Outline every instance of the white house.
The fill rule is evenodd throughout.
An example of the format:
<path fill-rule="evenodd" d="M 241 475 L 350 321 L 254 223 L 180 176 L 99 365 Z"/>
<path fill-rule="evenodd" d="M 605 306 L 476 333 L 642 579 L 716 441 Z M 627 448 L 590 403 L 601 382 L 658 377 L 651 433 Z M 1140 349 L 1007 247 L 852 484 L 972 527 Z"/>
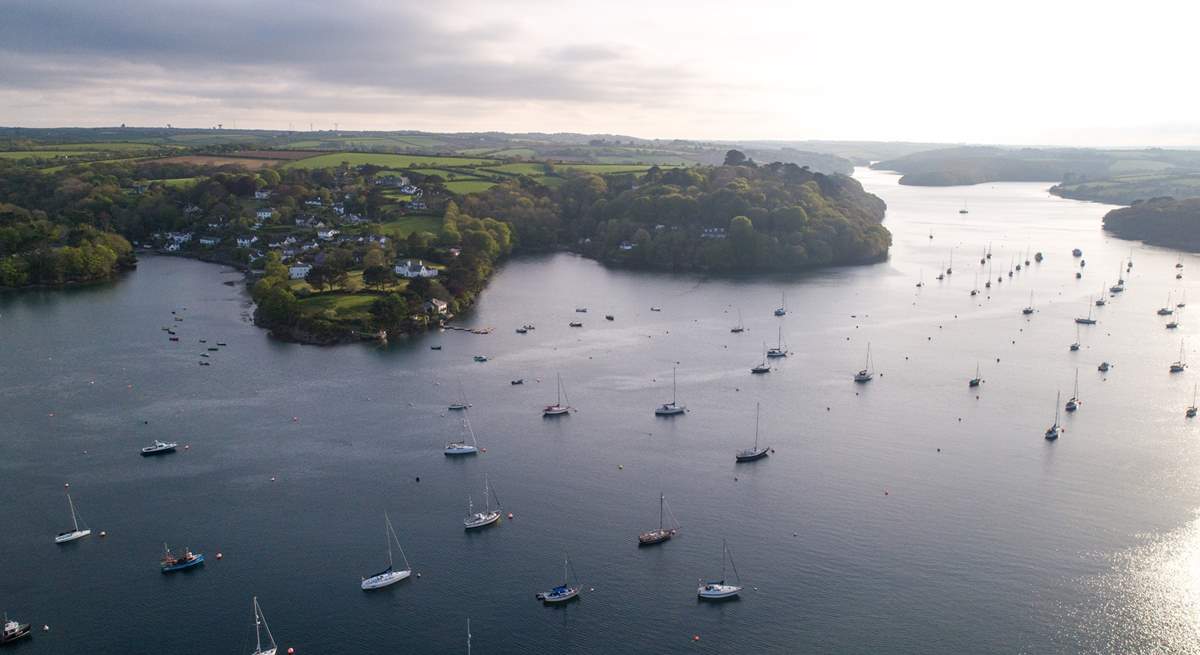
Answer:
<path fill-rule="evenodd" d="M 268 190 L 255 191 L 254 196 L 256 200 L 265 200 L 271 198 L 272 192 Z"/>
<path fill-rule="evenodd" d="M 243 248 L 247 248 L 251 246 L 258 241 L 258 236 L 240 236 L 236 238 L 237 246 Z"/>
<path fill-rule="evenodd" d="M 726 238 L 726 232 L 725 228 L 715 227 L 704 228 L 701 234 L 701 238 L 720 239 Z"/>
<path fill-rule="evenodd" d="M 265 209 L 261 209 L 256 212 L 256 218 L 263 220 L 268 220 L 272 218 L 274 214 L 274 210 L 271 208 L 267 208 Z"/>
<path fill-rule="evenodd" d="M 169 232 L 166 237 L 176 244 L 181 244 L 192 241 L 193 233 L 189 232 Z"/>
<path fill-rule="evenodd" d="M 424 265 L 422 261 L 418 260 L 406 260 L 395 264 L 394 271 L 397 276 L 411 279 L 414 278 L 432 278 L 438 276 L 438 270 Z"/>
<path fill-rule="evenodd" d="M 327 229 L 318 230 L 317 237 L 322 240 L 327 241 L 333 240 L 339 233 L 339 231 L 331 228 Z"/>
<path fill-rule="evenodd" d="M 290 279 L 304 279 L 312 269 L 312 265 L 308 264 L 296 264 L 289 267 L 289 275 Z"/>
<path fill-rule="evenodd" d="M 219 237 L 207 236 L 205 237 L 201 237 L 199 240 L 200 245 L 206 247 L 213 247 L 219 244 L 221 240 Z"/>
<path fill-rule="evenodd" d="M 427 301 L 422 305 L 425 312 L 434 312 L 440 315 L 447 315 L 447 302 L 434 298 Z"/>

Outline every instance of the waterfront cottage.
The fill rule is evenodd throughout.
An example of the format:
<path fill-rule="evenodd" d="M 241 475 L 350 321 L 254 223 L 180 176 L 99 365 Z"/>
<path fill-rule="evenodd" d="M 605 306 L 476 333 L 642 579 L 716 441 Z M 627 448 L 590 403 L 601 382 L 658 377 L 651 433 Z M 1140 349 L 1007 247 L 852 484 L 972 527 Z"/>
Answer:
<path fill-rule="evenodd" d="M 431 268 L 424 265 L 422 261 L 418 260 L 404 260 L 403 262 L 399 262 L 394 266 L 394 271 L 397 276 L 411 279 L 418 278 L 430 278 L 437 277 L 438 273 L 437 269 Z"/>
<path fill-rule="evenodd" d="M 289 278 L 295 280 L 300 279 L 304 279 L 313 268 L 311 264 L 296 264 L 289 267 Z"/>

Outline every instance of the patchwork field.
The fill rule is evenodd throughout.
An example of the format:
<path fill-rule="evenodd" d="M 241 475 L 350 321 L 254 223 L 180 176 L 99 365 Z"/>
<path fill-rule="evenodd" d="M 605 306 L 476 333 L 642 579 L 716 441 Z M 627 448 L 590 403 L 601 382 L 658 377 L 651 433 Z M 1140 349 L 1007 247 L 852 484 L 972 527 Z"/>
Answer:
<path fill-rule="evenodd" d="M 463 157 L 349 152 L 337 152 L 286 163 L 285 168 L 303 168 L 308 169 L 335 168 L 344 163 L 354 166 L 369 164 L 394 169 L 408 169 L 424 167 L 459 166 L 479 166 L 497 163 L 495 160 Z"/>
<path fill-rule="evenodd" d="M 158 159 L 163 163 L 180 163 L 216 166 L 234 165 L 253 170 L 270 167 L 279 164 L 281 160 L 263 159 L 254 159 L 242 157 L 217 156 L 212 155 L 184 155 Z"/>
<path fill-rule="evenodd" d="M 453 193 L 462 195 L 486 190 L 497 184 L 497 182 L 485 180 L 468 180 L 464 181 L 452 181 L 445 183 L 446 189 Z"/>
<path fill-rule="evenodd" d="M 438 216 L 420 215 L 412 215 L 389 220 L 381 224 L 382 233 L 396 239 L 406 238 L 410 234 L 414 232 L 428 232 L 436 234 L 440 231 L 443 223 L 442 218 Z"/>

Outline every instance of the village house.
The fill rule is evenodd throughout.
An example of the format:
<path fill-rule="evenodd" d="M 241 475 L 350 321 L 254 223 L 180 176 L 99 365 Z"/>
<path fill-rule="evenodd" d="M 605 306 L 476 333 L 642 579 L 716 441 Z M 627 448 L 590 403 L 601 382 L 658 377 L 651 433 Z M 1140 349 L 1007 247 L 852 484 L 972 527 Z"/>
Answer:
<path fill-rule="evenodd" d="M 619 244 L 619 249 L 623 251 L 630 251 L 634 249 L 636 244 L 629 241 L 624 241 Z"/>
<path fill-rule="evenodd" d="M 426 203 L 420 200 L 414 199 L 408 203 L 409 209 L 416 210 L 423 210 L 427 209 Z"/>
<path fill-rule="evenodd" d="M 269 190 L 261 190 L 255 192 L 254 196 L 256 200 L 266 200 L 270 198 L 273 193 Z"/>
<path fill-rule="evenodd" d="M 258 236 L 239 236 L 236 240 L 238 247 L 243 248 L 247 248 L 251 246 L 258 241 Z"/>
<path fill-rule="evenodd" d="M 726 232 L 725 228 L 715 227 L 710 228 L 704 228 L 701 234 L 701 238 L 720 239 L 726 238 Z"/>
<path fill-rule="evenodd" d="M 204 247 L 213 247 L 219 244 L 221 240 L 219 237 L 210 236 L 207 236 L 199 238 L 199 244 Z"/>
<path fill-rule="evenodd" d="M 305 201 L 305 205 L 308 206 L 319 207 L 323 204 L 320 198 L 316 198 Z"/>
<path fill-rule="evenodd" d="M 265 209 L 261 209 L 256 212 L 256 218 L 263 220 L 267 220 L 271 219 L 274 215 L 274 208 L 267 208 Z"/>
<path fill-rule="evenodd" d="M 304 264 L 295 264 L 289 267 L 289 277 L 294 280 L 299 279 L 304 279 L 313 268 L 311 264 Z"/>
<path fill-rule="evenodd" d="M 432 278 L 438 276 L 438 270 L 425 266 L 423 262 L 419 260 L 405 260 L 402 262 L 397 262 L 393 270 L 397 276 L 411 279 L 416 278 Z"/>
<path fill-rule="evenodd" d="M 448 307 L 447 302 L 434 298 L 427 301 L 423 305 L 423 310 L 427 313 L 435 313 L 439 315 L 446 316 Z"/>
<path fill-rule="evenodd" d="M 339 231 L 331 228 L 327 229 L 318 230 L 317 237 L 322 240 L 327 241 L 333 240 L 339 233 Z"/>
<path fill-rule="evenodd" d="M 168 232 L 167 237 L 169 240 L 178 245 L 189 242 L 193 239 L 193 232 Z"/>

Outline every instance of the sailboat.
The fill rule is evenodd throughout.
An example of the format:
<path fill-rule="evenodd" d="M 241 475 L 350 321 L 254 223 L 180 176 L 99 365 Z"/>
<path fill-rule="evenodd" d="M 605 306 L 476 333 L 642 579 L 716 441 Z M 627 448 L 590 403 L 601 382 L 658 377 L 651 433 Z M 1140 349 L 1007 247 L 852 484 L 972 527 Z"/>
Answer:
<path fill-rule="evenodd" d="M 1197 388 L 1194 384 L 1193 402 L 1191 406 L 1187 408 L 1186 413 L 1186 417 L 1191 418 L 1196 417 L 1197 413 Z"/>
<path fill-rule="evenodd" d="M 744 332 L 744 328 L 741 311 L 739 307 L 738 312 L 738 324 L 734 327 L 730 329 L 730 333 L 740 333 Z"/>
<path fill-rule="evenodd" d="M 874 374 L 870 343 L 868 343 L 867 353 L 865 367 L 854 375 L 854 381 L 858 383 L 863 383 L 868 382 L 873 379 Z"/>
<path fill-rule="evenodd" d="M 1076 411 L 1081 403 L 1078 390 L 1078 367 L 1075 376 L 1073 395 L 1067 402 L 1064 409 L 1068 412 L 1072 412 Z"/>
<path fill-rule="evenodd" d="M 676 388 L 676 373 L 677 369 L 673 366 L 673 393 L 671 402 L 663 404 L 656 408 L 654 412 L 656 416 L 671 416 L 686 413 L 686 406 L 677 404 Z"/>
<path fill-rule="evenodd" d="M 751 368 L 750 370 L 752 374 L 763 374 L 771 372 L 771 367 L 767 362 L 767 355 L 766 353 L 767 349 L 764 341 L 763 344 L 763 358 L 761 363 Z"/>
<path fill-rule="evenodd" d="M 568 569 L 574 574 L 573 568 L 570 564 L 568 558 L 564 557 L 564 578 L 562 584 L 553 588 L 549 591 L 537 593 L 535 597 L 547 604 L 559 603 L 567 601 L 577 597 L 581 591 L 581 587 L 576 576 L 574 585 L 569 584 L 571 579 L 568 575 Z"/>
<path fill-rule="evenodd" d="M 976 273 L 974 282 L 973 287 L 970 292 L 970 296 L 977 296 L 980 292 L 977 287 L 978 285 L 978 274 Z"/>
<path fill-rule="evenodd" d="M 1097 323 L 1097 320 L 1092 317 L 1092 305 L 1091 298 L 1089 298 L 1088 307 L 1089 309 L 1087 318 L 1077 317 L 1074 319 L 1076 324 L 1085 325 L 1093 325 Z"/>
<path fill-rule="evenodd" d="M 958 214 L 965 214 L 969 213 L 968 211 L 966 202 L 964 201 L 963 207 L 959 210 Z"/>
<path fill-rule="evenodd" d="M 756 404 L 756 414 L 755 437 L 753 448 L 741 449 L 735 455 L 735 462 L 748 462 L 757 460 L 768 456 L 770 450 L 770 446 L 759 447 L 759 426 L 760 404 Z"/>
<path fill-rule="evenodd" d="M 253 597 L 253 601 L 256 635 L 256 648 L 250 655 L 275 655 L 277 651 L 277 646 L 265 618 L 257 601 L 257 597 Z M 267 636 L 268 646 L 264 648 L 262 641 L 262 632 L 265 631 Z"/>
<path fill-rule="evenodd" d="M 445 445 L 444 452 L 445 456 L 453 456 L 472 455 L 477 454 L 479 450 L 475 434 L 465 411 L 463 417 L 463 428 L 465 433 L 469 440 L 463 439 L 456 441 L 450 441 Z"/>
<path fill-rule="evenodd" d="M 988 270 L 987 277 L 985 280 L 985 288 L 991 288 L 992 284 L 991 280 L 992 272 L 992 266 L 990 261 L 988 265 Z"/>
<path fill-rule="evenodd" d="M 1101 294 L 1095 301 L 1095 306 L 1100 307 L 1105 306 L 1107 302 L 1104 296 L 1104 284 L 1102 284 L 1102 290 Z"/>
<path fill-rule="evenodd" d="M 971 388 L 978 387 L 982 381 L 979 364 L 977 362 L 977 365 L 975 377 L 969 380 L 969 387 Z"/>
<path fill-rule="evenodd" d="M 660 492 L 660 525 L 658 529 L 648 531 L 640 533 L 638 537 L 639 546 L 653 545 L 661 543 L 670 539 L 678 533 L 679 527 L 678 523 L 665 505 L 665 495 Z M 667 515 L 670 515 L 672 527 L 668 527 L 663 517 Z"/>
<path fill-rule="evenodd" d="M 386 569 L 369 577 L 362 578 L 361 588 L 366 591 L 383 588 L 405 579 L 412 574 L 411 568 L 395 533 L 387 513 L 385 512 L 386 535 L 389 565 Z M 393 542 L 400 551 L 404 562 L 405 568 L 401 570 L 394 570 L 393 554 L 391 546 Z"/>
<path fill-rule="evenodd" d="M 949 263 L 945 271 L 945 275 L 952 275 L 953 259 L 953 249 L 952 247 L 949 258 Z"/>
<path fill-rule="evenodd" d="M 1161 308 L 1157 310 L 1157 315 L 1163 316 L 1172 315 L 1174 311 L 1171 306 L 1170 293 L 1169 291 L 1167 302 L 1167 304 Z"/>
<path fill-rule="evenodd" d="M 769 358 L 780 358 L 787 357 L 788 353 L 786 347 L 782 342 L 782 324 L 778 327 L 777 342 L 777 346 L 767 350 L 766 356 Z"/>
<path fill-rule="evenodd" d="M 774 316 L 782 316 L 786 315 L 787 311 L 786 306 L 786 296 L 785 292 L 781 292 L 781 306 L 774 310 Z"/>
<path fill-rule="evenodd" d="M 1011 278 L 1014 276 L 1014 258 L 1010 257 L 1010 267 L 1008 271 L 1008 277 Z M 1019 270 L 1019 265 L 1017 265 L 1017 270 Z"/>
<path fill-rule="evenodd" d="M 1182 308 L 1186 307 L 1186 288 L 1182 293 L 1182 297 L 1180 301 L 1176 305 L 1177 308 Z"/>
<path fill-rule="evenodd" d="M 1056 407 L 1054 424 L 1046 430 L 1044 435 L 1046 440 L 1056 440 L 1060 435 L 1062 430 L 1059 424 L 1060 417 L 1059 410 L 1061 399 L 1061 391 L 1056 398 L 1055 409 Z"/>
<path fill-rule="evenodd" d="M 920 288 L 924 286 L 923 279 L 923 269 L 921 269 L 919 276 L 919 280 L 917 284 L 916 282 L 916 288 Z"/>
<path fill-rule="evenodd" d="M 493 510 L 490 506 L 490 500 L 495 494 L 494 489 L 490 487 L 489 479 L 485 474 L 485 509 L 481 512 L 475 512 L 470 497 L 468 497 L 468 511 L 464 521 L 464 528 L 468 530 L 481 528 L 490 525 L 495 524 L 500 520 L 501 514 L 500 509 L 501 505 L 497 495 L 497 509 Z"/>
<path fill-rule="evenodd" d="M 1080 341 L 1080 331 L 1078 323 L 1076 329 L 1076 339 L 1070 346 L 1070 351 L 1074 352 L 1079 350 L 1081 346 Z"/>
<path fill-rule="evenodd" d="M 944 263 L 945 262 L 940 262 L 939 265 L 939 273 L 936 277 L 937 281 L 941 281 L 945 279 L 945 275 L 942 271 L 941 273 Z"/>
<path fill-rule="evenodd" d="M 736 597 L 743 588 L 740 584 L 734 585 L 726 584 L 725 573 L 725 562 L 727 558 L 730 565 L 733 569 L 737 582 L 740 583 L 740 576 L 737 572 L 731 553 L 727 547 L 727 543 L 723 539 L 722 550 L 722 576 L 719 580 L 700 581 L 697 592 L 700 599 L 711 600 L 721 600 Z"/>
<path fill-rule="evenodd" d="M 91 530 L 87 528 L 80 529 L 78 516 L 69 493 L 67 495 L 68 502 L 73 523 L 73 530 L 64 532 L 57 535 L 54 540 L 56 544 L 62 544 L 76 540 L 91 534 Z"/>
<path fill-rule="evenodd" d="M 1029 305 L 1022 310 L 1022 315 L 1032 315 L 1035 311 L 1033 304 L 1033 291 L 1031 290 L 1030 294 L 1030 298 Z"/>
<path fill-rule="evenodd" d="M 466 399 L 461 379 L 459 381 L 459 399 L 448 406 L 449 411 L 450 410 L 460 411 L 468 409 L 470 406 Z"/>
<path fill-rule="evenodd" d="M 1029 254 L 1031 250 L 1031 246 L 1027 246 L 1027 250 L 1024 262 L 1025 266 L 1030 266 L 1031 262 L 1030 261 L 1030 256 Z"/>
<path fill-rule="evenodd" d="M 1184 356 L 1184 345 L 1181 339 L 1181 344 L 1179 360 L 1178 360 L 1170 365 L 1169 370 L 1172 373 L 1181 373 L 1186 369 L 1187 365 Z"/>
<path fill-rule="evenodd" d="M 561 381 L 561 375 L 556 375 L 557 381 L 557 390 L 558 394 L 556 403 L 544 407 L 543 412 L 544 417 L 569 414 L 572 408 L 568 404 L 564 404 L 565 397 L 565 393 L 563 385 Z"/>

